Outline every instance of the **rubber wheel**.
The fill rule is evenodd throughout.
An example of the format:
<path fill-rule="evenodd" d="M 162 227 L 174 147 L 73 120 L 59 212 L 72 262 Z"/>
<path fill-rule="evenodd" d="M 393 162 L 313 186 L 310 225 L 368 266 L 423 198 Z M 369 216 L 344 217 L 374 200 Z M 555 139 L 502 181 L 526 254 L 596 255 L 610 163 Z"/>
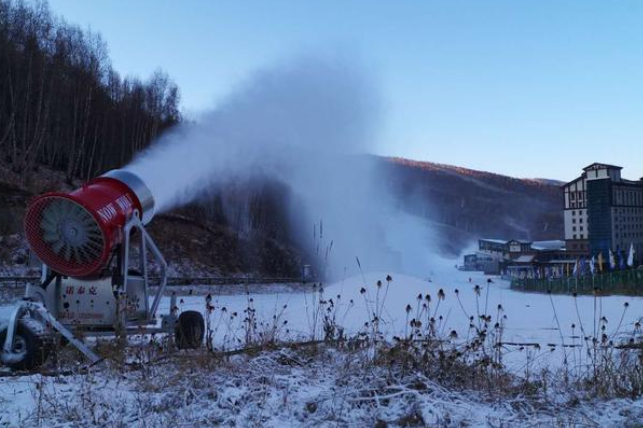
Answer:
<path fill-rule="evenodd" d="M 43 325 L 38 321 L 31 319 L 21 319 L 18 324 L 16 334 L 14 338 L 13 356 L 12 361 L 5 364 L 9 367 L 16 370 L 32 370 L 42 365 L 46 360 L 50 351 L 49 346 L 47 346 L 46 333 Z M 6 337 L 6 331 L 0 332 L 0 348 L 4 346 L 4 342 Z"/>
<path fill-rule="evenodd" d="M 175 329 L 175 338 L 178 349 L 196 349 L 202 346 L 205 333 L 205 324 L 204 319 L 201 313 L 197 311 L 184 311 L 179 316 Z"/>

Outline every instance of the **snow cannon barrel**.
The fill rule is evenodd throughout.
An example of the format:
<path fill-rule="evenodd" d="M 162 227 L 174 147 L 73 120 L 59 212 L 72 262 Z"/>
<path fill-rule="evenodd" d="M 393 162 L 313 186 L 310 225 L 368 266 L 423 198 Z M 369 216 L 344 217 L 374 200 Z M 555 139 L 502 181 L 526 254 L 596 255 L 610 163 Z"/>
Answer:
<path fill-rule="evenodd" d="M 33 200 L 28 208 L 25 219 L 25 229 L 27 240 L 33 252 L 48 266 L 54 271 L 66 276 L 75 277 L 84 277 L 96 275 L 105 267 L 115 246 L 121 242 L 124 235 L 123 230 L 128 220 L 136 214 L 144 225 L 149 223 L 154 215 L 154 199 L 148 187 L 137 175 L 125 170 L 113 170 L 85 184 L 80 188 L 70 193 L 50 193 L 42 195 Z"/>

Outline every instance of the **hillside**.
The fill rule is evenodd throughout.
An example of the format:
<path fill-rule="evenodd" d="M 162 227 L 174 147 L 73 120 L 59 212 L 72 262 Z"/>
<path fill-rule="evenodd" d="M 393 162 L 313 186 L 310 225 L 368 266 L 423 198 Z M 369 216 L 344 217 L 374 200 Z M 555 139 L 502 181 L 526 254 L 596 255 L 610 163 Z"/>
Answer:
<path fill-rule="evenodd" d="M 457 253 L 470 241 L 482 237 L 527 239 L 534 240 L 561 239 L 564 234 L 563 213 L 563 194 L 557 181 L 538 179 L 518 179 L 497 174 L 458 167 L 427 162 L 421 162 L 400 158 L 381 158 L 382 166 L 388 173 L 391 189 L 405 209 L 430 220 L 440 227 L 444 248 Z"/>
<path fill-rule="evenodd" d="M 559 187 L 539 180 L 521 180 L 496 174 L 437 164 L 396 158 L 378 158 L 379 165 L 398 204 L 404 210 L 429 220 L 437 231 L 442 251 L 448 255 L 457 255 L 481 237 L 532 239 L 558 239 L 563 235 L 561 191 Z M 149 229 L 171 264 L 173 275 L 238 275 L 247 273 L 277 277 L 298 275 L 302 260 L 310 260 L 291 239 L 286 214 L 278 208 L 288 196 L 281 187 L 267 183 L 263 189 L 227 189 L 227 194 L 213 196 L 204 206 L 191 206 L 156 218 Z M 30 197 L 52 190 L 70 190 L 83 182 L 77 179 L 68 185 L 63 173 L 42 166 L 33 172 L 30 187 L 21 185 L 19 177 L 12 175 L 9 169 L 0 165 L 0 237 L 5 237 L 0 254 L 0 263 L 5 270 L 26 260 L 26 245 L 22 237 L 22 218 Z M 221 206 L 221 198 L 245 201 L 247 225 L 241 227 Z"/>

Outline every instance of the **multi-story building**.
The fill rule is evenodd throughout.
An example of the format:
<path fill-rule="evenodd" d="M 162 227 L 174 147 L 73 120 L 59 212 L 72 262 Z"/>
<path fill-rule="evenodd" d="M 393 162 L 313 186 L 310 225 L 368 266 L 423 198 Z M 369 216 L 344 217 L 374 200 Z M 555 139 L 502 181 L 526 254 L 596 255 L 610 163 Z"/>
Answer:
<path fill-rule="evenodd" d="M 609 251 L 626 253 L 633 243 L 638 255 L 643 253 L 643 180 L 633 181 L 623 179 L 621 175 L 621 167 L 597 163 L 584 168 L 583 174 L 578 178 L 564 185 L 565 207 L 564 213 L 566 246 L 568 254 L 576 256 L 585 255 L 596 255 L 600 253 L 606 256 Z"/>

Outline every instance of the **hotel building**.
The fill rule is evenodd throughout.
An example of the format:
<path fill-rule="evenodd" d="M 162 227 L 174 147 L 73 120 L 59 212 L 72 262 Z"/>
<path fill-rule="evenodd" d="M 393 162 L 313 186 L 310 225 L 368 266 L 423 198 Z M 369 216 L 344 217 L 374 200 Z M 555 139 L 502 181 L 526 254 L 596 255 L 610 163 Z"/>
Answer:
<path fill-rule="evenodd" d="M 564 215 L 566 248 L 569 255 L 596 255 L 602 252 L 605 257 L 610 249 L 614 252 L 622 251 L 626 255 L 633 243 L 638 254 L 643 254 L 643 180 L 634 181 L 622 179 L 621 167 L 597 163 L 584 168 L 581 176 L 563 186 L 565 201 Z"/>

